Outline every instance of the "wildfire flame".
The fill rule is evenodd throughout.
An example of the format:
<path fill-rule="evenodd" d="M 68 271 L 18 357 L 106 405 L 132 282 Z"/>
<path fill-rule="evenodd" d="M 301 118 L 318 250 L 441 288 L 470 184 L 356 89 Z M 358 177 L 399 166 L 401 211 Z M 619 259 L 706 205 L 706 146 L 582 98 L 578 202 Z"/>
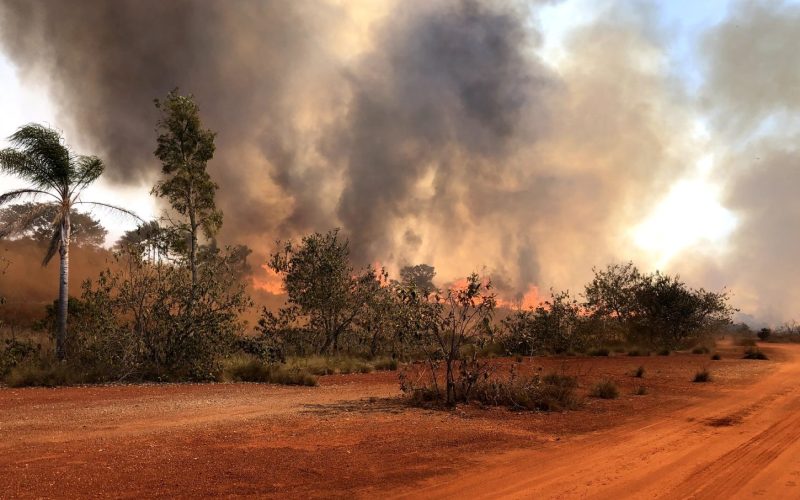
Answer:
<path fill-rule="evenodd" d="M 286 293 L 283 287 L 283 281 L 280 275 L 265 264 L 261 266 L 265 272 L 261 277 L 253 276 L 253 287 L 256 289 L 262 290 L 274 295 L 282 295 Z"/>

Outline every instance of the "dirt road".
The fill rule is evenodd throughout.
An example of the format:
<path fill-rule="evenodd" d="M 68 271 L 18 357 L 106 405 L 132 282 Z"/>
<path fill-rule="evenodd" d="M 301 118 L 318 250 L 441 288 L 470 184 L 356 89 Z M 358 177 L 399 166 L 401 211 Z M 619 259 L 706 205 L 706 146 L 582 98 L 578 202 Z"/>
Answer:
<path fill-rule="evenodd" d="M 398 401 L 397 373 L 322 377 L 320 387 L 304 388 L 249 384 L 195 384 L 16 389 L 0 388 L 0 498 L 189 498 L 227 496 L 290 498 L 417 497 L 706 497 L 727 498 L 733 496 L 800 497 L 800 403 L 800 346 L 768 346 L 770 361 L 742 361 L 741 348 L 720 346 L 722 361 L 710 361 L 708 355 L 679 354 L 667 357 L 533 358 L 522 364 L 528 372 L 560 370 L 579 377 L 583 393 L 597 380 L 611 377 L 622 388 L 619 400 L 587 399 L 582 410 L 559 413 L 532 413 L 464 406 L 454 411 L 411 409 Z M 690 377 L 702 366 L 710 367 L 715 380 L 710 384 L 693 384 Z M 633 378 L 630 373 L 640 366 L 647 366 L 645 379 Z M 634 396 L 635 388 L 644 382 L 650 392 L 645 396 Z"/>
<path fill-rule="evenodd" d="M 726 390 L 720 395 L 666 416 L 640 421 L 530 451 L 518 451 L 487 458 L 469 469 L 449 476 L 432 478 L 409 494 L 413 497 L 538 498 L 747 498 L 756 496 L 766 498 L 800 498 L 800 346 L 785 345 L 773 348 L 774 355 L 784 359 L 773 371 L 754 384 Z"/>

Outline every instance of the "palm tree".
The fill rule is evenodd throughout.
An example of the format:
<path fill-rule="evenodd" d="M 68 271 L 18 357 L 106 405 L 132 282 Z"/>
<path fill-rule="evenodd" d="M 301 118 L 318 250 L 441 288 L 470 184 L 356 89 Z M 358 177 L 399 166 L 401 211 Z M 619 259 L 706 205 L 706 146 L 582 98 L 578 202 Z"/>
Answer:
<path fill-rule="evenodd" d="M 58 131 L 42 125 L 30 124 L 18 129 L 9 139 L 13 147 L 0 150 L 0 172 L 13 175 L 30 182 L 30 187 L 0 194 L 0 206 L 13 200 L 24 197 L 47 197 L 47 203 L 32 205 L 33 209 L 12 223 L 0 228 L 0 239 L 23 230 L 40 216 L 42 211 L 56 206 L 56 215 L 52 222 L 52 234 L 41 265 L 46 266 L 58 251 L 60 258 L 58 325 L 56 335 L 56 350 L 58 358 L 62 360 L 66 357 L 65 347 L 68 310 L 69 249 L 71 236 L 70 217 L 75 207 L 83 204 L 107 208 L 137 218 L 131 211 L 105 203 L 84 201 L 80 197 L 82 190 L 100 177 L 104 170 L 104 163 L 95 156 L 76 155 L 67 147 Z"/>

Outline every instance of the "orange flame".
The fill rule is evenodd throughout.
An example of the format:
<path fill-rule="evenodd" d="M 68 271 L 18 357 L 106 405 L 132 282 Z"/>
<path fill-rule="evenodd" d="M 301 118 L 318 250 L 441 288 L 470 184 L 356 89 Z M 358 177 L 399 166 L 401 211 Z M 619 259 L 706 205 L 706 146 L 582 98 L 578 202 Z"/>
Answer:
<path fill-rule="evenodd" d="M 264 263 L 261 267 L 265 270 L 265 274 L 261 277 L 253 276 L 253 287 L 257 289 L 262 290 L 274 295 L 281 295 L 285 294 L 282 277 L 276 272 L 271 269 Z"/>

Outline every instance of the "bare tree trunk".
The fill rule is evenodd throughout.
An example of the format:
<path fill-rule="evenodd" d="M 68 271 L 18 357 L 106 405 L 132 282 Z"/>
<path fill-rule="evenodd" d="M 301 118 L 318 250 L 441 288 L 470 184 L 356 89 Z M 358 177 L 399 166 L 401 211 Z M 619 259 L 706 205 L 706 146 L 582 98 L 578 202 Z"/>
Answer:
<path fill-rule="evenodd" d="M 71 227 L 70 223 L 69 214 L 67 214 L 62 222 L 61 231 L 61 243 L 59 251 L 60 255 L 60 268 L 58 322 L 58 327 L 56 335 L 56 353 L 59 360 L 64 360 L 66 357 L 66 344 L 68 309 L 69 277 L 69 248 Z"/>

